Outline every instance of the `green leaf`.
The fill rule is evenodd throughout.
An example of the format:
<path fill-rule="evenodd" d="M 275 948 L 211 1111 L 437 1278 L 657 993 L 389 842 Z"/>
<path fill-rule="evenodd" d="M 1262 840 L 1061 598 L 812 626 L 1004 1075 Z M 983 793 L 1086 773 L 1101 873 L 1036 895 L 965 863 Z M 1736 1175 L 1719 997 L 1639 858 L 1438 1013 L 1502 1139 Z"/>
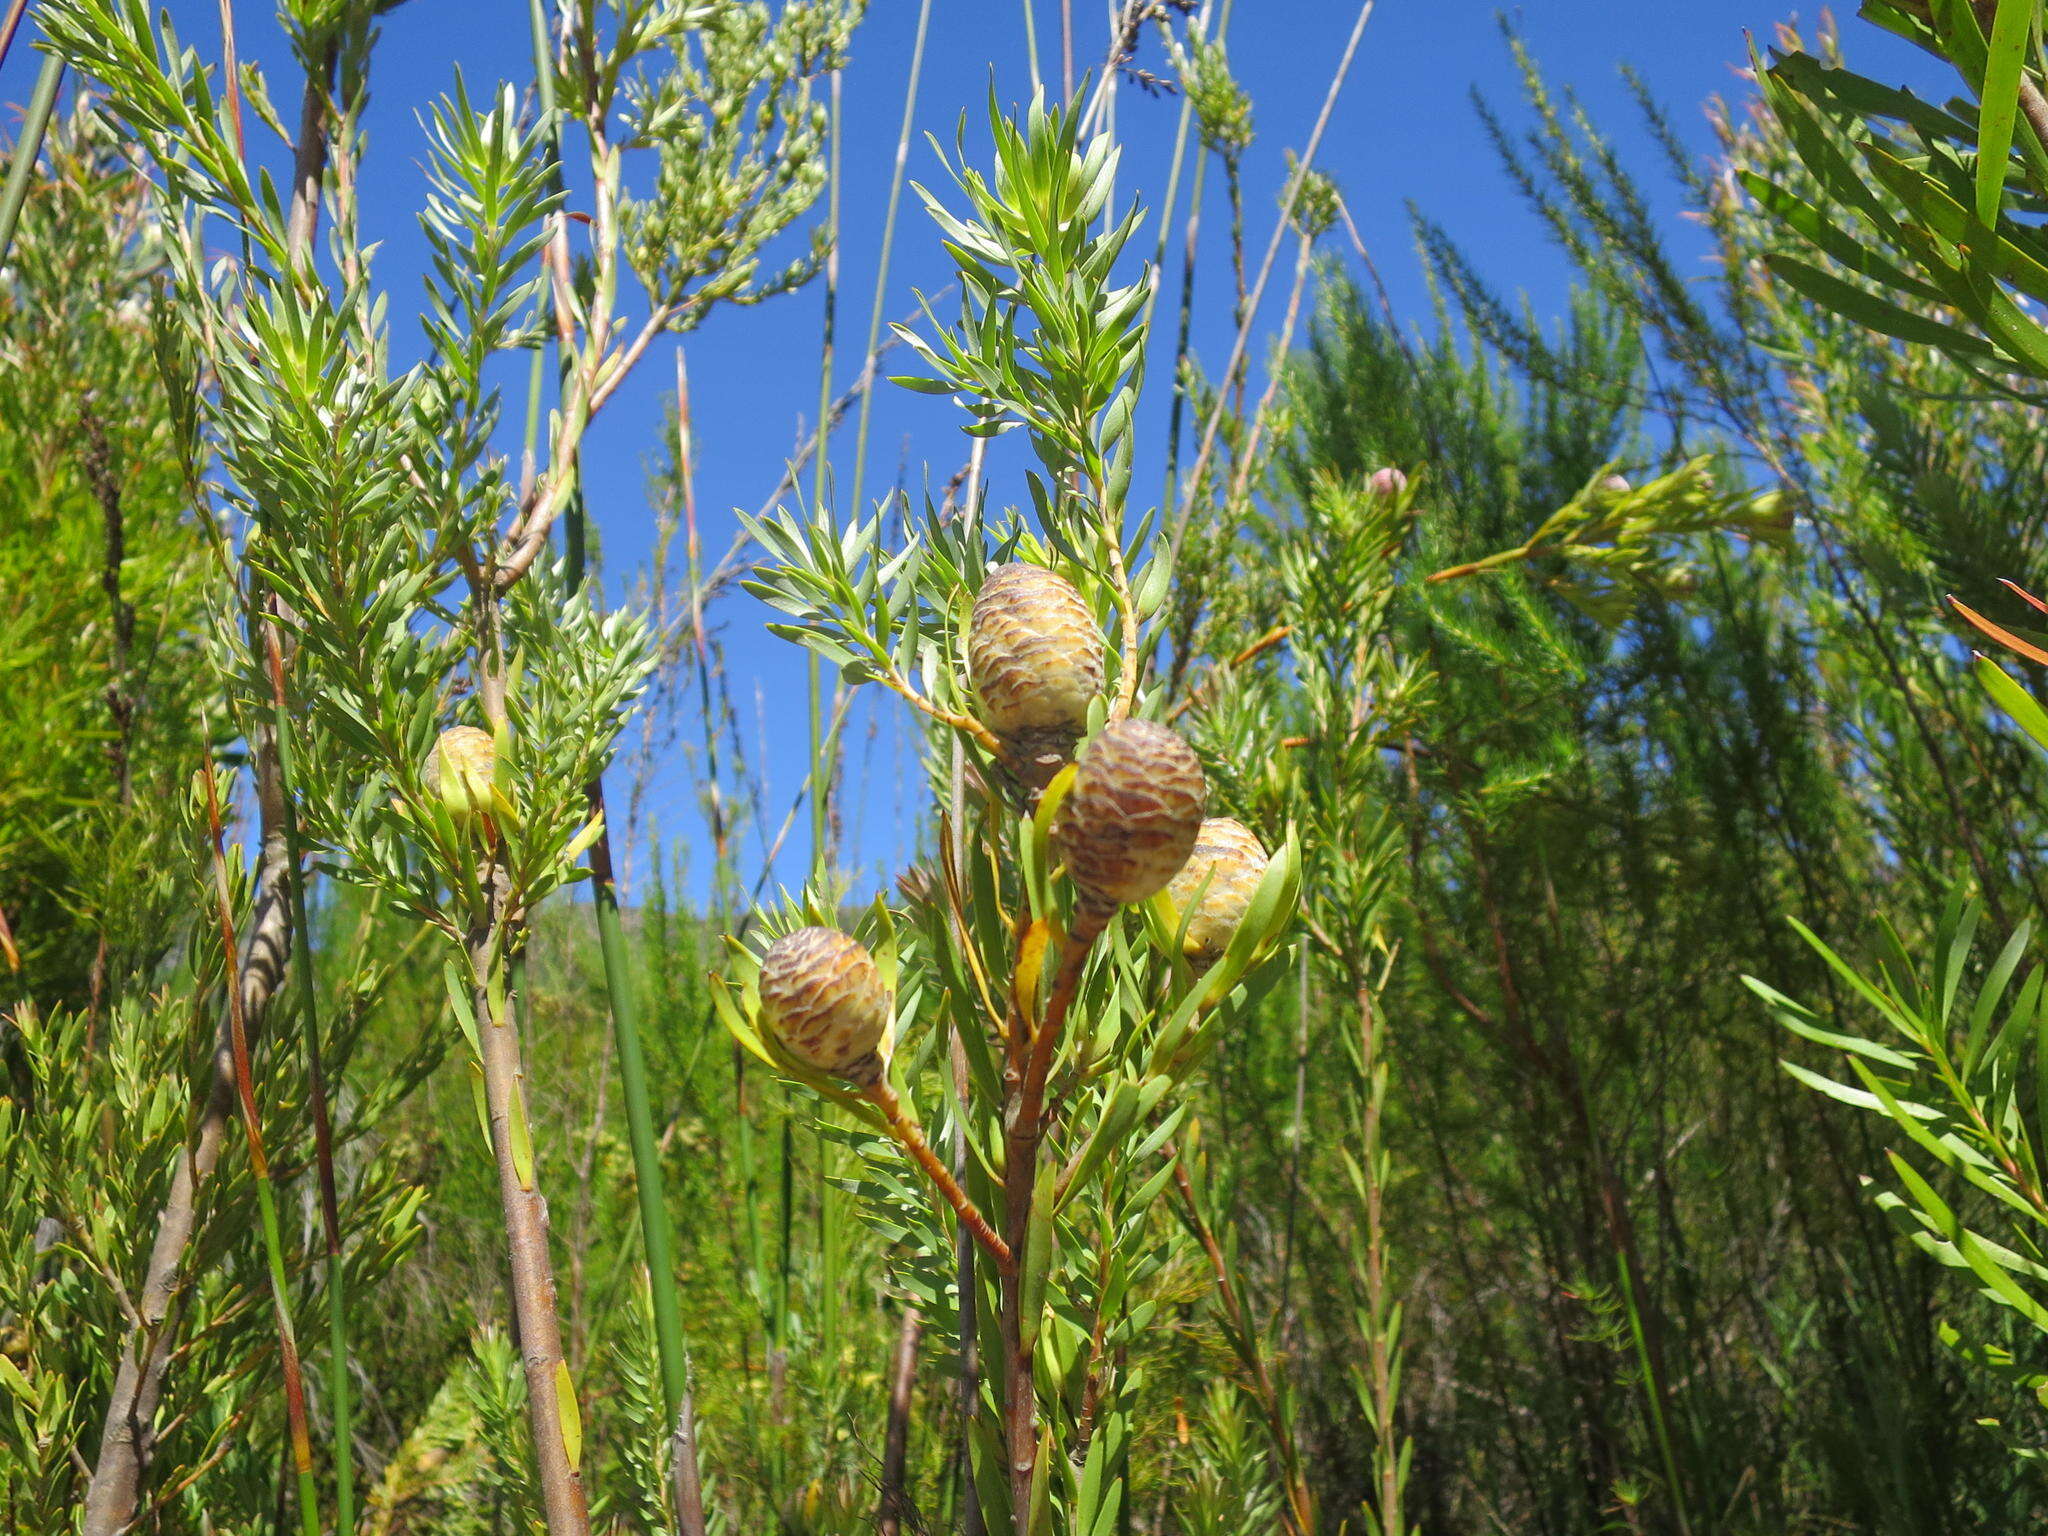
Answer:
<path fill-rule="evenodd" d="M 1814 1013 L 1756 978 L 1744 975 L 1741 981 L 1769 1007 L 1779 1023 L 1798 1035 L 1834 1049 L 1862 1056 L 1898 1070 L 1910 1070 L 1915 1063 L 1912 1059 L 1890 1048 L 1864 1038 L 1828 1030 L 1820 1026 Z"/>
<path fill-rule="evenodd" d="M 1977 219 L 1988 228 L 1996 223 L 2002 199 L 2028 39 L 2031 33 L 2035 0 L 1999 0 L 1989 42 L 1983 86 L 1981 91 L 1975 187 Z"/>
<path fill-rule="evenodd" d="M 1990 658 L 1980 655 L 1975 659 L 1974 668 L 1980 684 L 1993 703 L 2003 710 L 2042 750 L 2048 750 L 2048 712 L 2017 682 Z"/>
<path fill-rule="evenodd" d="M 490 1124 L 486 1083 L 480 1063 L 472 1060 L 469 1064 L 472 1093 L 480 1130 L 486 1150 L 494 1153 L 493 1140 Z"/>
<path fill-rule="evenodd" d="M 535 1185 L 532 1143 L 524 1106 L 524 1096 L 516 1084 L 510 1094 L 509 1117 L 509 1131 L 510 1151 L 516 1176 L 523 1190 L 531 1191 Z"/>
<path fill-rule="evenodd" d="M 580 1411 L 571 1374 L 565 1360 L 557 1359 L 555 1366 L 555 1380 L 558 1422 L 566 1458 L 572 1469 L 580 1469 L 582 1445 L 582 1431 Z"/>
<path fill-rule="evenodd" d="M 1893 304 L 1798 259 L 1775 253 L 1765 257 L 1767 269 L 1804 296 L 1829 311 L 1879 333 L 1916 344 L 1932 346 L 1955 355 L 1987 361 L 1996 359 L 1996 352 L 1980 338 Z"/>
<path fill-rule="evenodd" d="M 481 1051 L 469 984 L 452 958 L 444 964 L 444 982 L 449 1000 L 459 1025 L 473 1052 L 480 1057 Z"/>
<path fill-rule="evenodd" d="M 1964 1077 L 1974 1074 L 1997 1006 L 2031 938 L 2031 918 L 2023 921 L 2010 937 L 1983 982 L 1973 1008 L 1963 1063 Z"/>

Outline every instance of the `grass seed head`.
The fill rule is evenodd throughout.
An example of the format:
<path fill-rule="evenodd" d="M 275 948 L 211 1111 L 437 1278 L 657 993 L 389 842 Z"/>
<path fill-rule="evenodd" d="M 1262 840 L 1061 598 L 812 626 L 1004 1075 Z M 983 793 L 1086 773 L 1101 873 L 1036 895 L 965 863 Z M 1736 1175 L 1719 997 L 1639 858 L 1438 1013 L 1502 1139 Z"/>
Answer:
<path fill-rule="evenodd" d="M 441 795 L 450 815 L 459 823 L 490 808 L 496 762 L 495 740 L 491 733 L 472 726 L 457 726 L 441 732 L 422 769 L 428 793 Z"/>
<path fill-rule="evenodd" d="M 968 636 L 968 663 L 986 723 L 1026 767 L 1024 776 L 1037 789 L 1071 756 L 1073 745 L 1085 728 L 1090 704 L 1104 687 L 1104 644 L 1093 615 L 1074 586 L 1053 571 L 1026 563 L 1008 563 L 990 571 L 973 605 Z"/>
<path fill-rule="evenodd" d="M 1188 958 L 1201 969 L 1213 964 L 1228 947 L 1267 868 L 1268 856 L 1254 832 L 1233 818 L 1212 818 L 1202 821 L 1191 856 L 1166 889 L 1178 909 L 1188 914 L 1184 946 Z"/>
<path fill-rule="evenodd" d="M 1127 719 L 1108 724 L 1081 755 L 1053 836 L 1071 878 L 1086 898 L 1107 905 L 1143 902 L 1166 886 L 1189 860 L 1206 809 L 1206 785 L 1200 761 L 1175 731 L 1150 721 Z"/>
<path fill-rule="evenodd" d="M 879 1078 L 883 1064 L 878 1051 L 890 1014 L 890 995 L 875 961 L 863 945 L 835 929 L 809 926 L 778 939 L 764 955 L 758 982 L 761 1020 L 788 1054 L 809 1067 L 865 1087 Z"/>

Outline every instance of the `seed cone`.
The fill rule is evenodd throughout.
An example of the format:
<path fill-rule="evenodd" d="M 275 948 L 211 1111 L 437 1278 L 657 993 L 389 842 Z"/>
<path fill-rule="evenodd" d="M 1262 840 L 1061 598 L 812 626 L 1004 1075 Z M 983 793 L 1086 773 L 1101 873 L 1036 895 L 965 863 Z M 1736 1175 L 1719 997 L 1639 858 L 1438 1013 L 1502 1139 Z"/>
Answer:
<path fill-rule="evenodd" d="M 1072 755 L 1073 746 L 1086 726 L 1089 705 L 1103 688 L 1105 647 L 1093 616 L 1074 585 L 1050 570 L 1023 562 L 996 567 L 984 582 L 972 609 L 968 641 L 969 668 L 986 723 L 1011 751 L 1028 785 L 1040 789 Z"/>
<path fill-rule="evenodd" d="M 1106 906 L 1142 902 L 1166 886 L 1185 865 L 1195 845 L 1206 804 L 1206 784 L 1198 758 L 1176 731 L 1149 721 L 1125 719 L 1106 726 L 1082 754 L 1052 835 L 1071 877 L 1085 899 Z"/>
<path fill-rule="evenodd" d="M 1184 951 L 1197 968 L 1205 969 L 1219 959 L 1233 937 L 1268 866 L 1268 856 L 1254 833 L 1233 818 L 1213 818 L 1202 821 L 1191 856 L 1166 889 L 1179 910 L 1188 914 Z"/>
<path fill-rule="evenodd" d="M 883 1064 L 877 1049 L 888 1023 L 891 999 L 878 968 L 866 947 L 835 929 L 809 926 L 777 940 L 764 955 L 758 982 L 761 1020 L 788 1053 L 805 1065 L 864 1087 L 879 1079 Z"/>
<path fill-rule="evenodd" d="M 458 822 L 490 808 L 496 761 L 493 734 L 472 726 L 457 726 L 442 732 L 427 757 L 422 771 L 428 793 L 441 795 L 449 812 Z M 444 781 L 443 763 L 449 767 Z"/>

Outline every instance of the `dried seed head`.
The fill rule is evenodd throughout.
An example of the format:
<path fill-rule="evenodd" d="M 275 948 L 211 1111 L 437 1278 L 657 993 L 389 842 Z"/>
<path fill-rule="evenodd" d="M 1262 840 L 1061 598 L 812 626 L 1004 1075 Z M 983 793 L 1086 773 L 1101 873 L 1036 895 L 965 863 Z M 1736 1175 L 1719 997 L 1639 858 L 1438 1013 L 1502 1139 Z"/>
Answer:
<path fill-rule="evenodd" d="M 1198 758 L 1176 731 L 1152 722 L 1126 718 L 1106 726 L 1082 754 L 1053 835 L 1071 877 L 1085 898 L 1104 905 L 1142 902 L 1161 890 L 1186 863 L 1196 841 L 1206 803 L 1206 784 Z"/>
<path fill-rule="evenodd" d="M 883 1064 L 877 1049 L 889 1021 L 890 997 L 878 967 L 864 945 L 834 929 L 808 926 L 777 940 L 764 955 L 758 981 L 761 1020 L 791 1057 L 817 1070 L 865 1087 L 879 1078 Z"/>
<path fill-rule="evenodd" d="M 1184 943 L 1186 955 L 1201 969 L 1214 963 L 1230 943 L 1268 866 L 1268 856 L 1254 833 L 1232 818 L 1213 818 L 1202 821 L 1191 856 L 1166 889 L 1179 911 L 1189 912 Z"/>
<path fill-rule="evenodd" d="M 1024 776 L 1039 788 L 1071 755 L 1073 744 L 1085 728 L 1090 704 L 1103 688 L 1105 648 L 1094 617 L 1073 585 L 1049 569 L 1012 562 L 990 572 L 973 605 L 968 638 L 969 667 L 987 725 L 1029 766 Z"/>
<path fill-rule="evenodd" d="M 429 794 L 439 794 L 451 815 L 458 821 L 490 808 L 496 761 L 495 740 L 491 733 L 475 727 L 457 726 L 442 732 L 428 755 L 422 773 Z"/>

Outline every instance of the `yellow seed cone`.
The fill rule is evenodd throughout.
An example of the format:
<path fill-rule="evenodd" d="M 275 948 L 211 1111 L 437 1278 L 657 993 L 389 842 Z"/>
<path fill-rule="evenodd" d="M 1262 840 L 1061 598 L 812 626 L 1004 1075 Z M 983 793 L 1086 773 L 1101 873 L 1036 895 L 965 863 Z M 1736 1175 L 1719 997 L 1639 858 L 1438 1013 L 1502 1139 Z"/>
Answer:
<path fill-rule="evenodd" d="M 1267 868 L 1268 856 L 1255 834 L 1233 818 L 1210 818 L 1201 823 L 1192 854 L 1166 888 L 1178 911 L 1188 914 L 1184 945 L 1186 955 L 1199 967 L 1207 967 L 1220 957 L 1232 939 Z"/>
<path fill-rule="evenodd" d="M 761 1022 L 791 1057 L 821 1072 L 864 1086 L 875 1081 L 884 1066 L 878 1051 L 888 1023 L 891 998 L 877 966 L 865 946 L 832 928 L 808 927 L 777 940 L 764 955 L 758 982 Z"/>
<path fill-rule="evenodd" d="M 1070 876 L 1085 897 L 1101 905 L 1141 903 L 1166 886 L 1185 865 L 1195 845 L 1206 804 L 1206 784 L 1198 758 L 1176 731 L 1149 721 L 1126 719 L 1107 726 L 1079 757 L 1074 781 L 1063 805 L 1052 835 Z"/>

